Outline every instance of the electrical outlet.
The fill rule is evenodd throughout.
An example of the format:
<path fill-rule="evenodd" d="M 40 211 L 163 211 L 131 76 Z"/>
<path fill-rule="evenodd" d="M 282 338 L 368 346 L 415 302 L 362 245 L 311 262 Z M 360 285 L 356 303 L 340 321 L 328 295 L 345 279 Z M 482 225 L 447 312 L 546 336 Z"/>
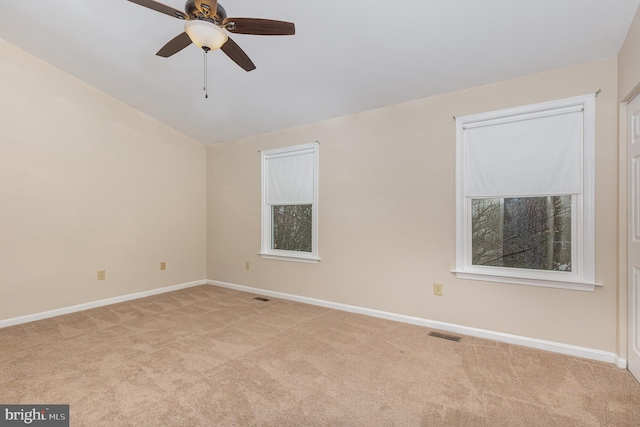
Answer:
<path fill-rule="evenodd" d="M 98 270 L 97 275 L 97 279 L 100 280 L 105 280 L 106 278 L 106 274 L 105 270 Z"/>
<path fill-rule="evenodd" d="M 442 296 L 442 284 L 438 283 L 434 283 L 434 295 L 441 296 Z"/>
<path fill-rule="evenodd" d="M 246 261 L 245 265 L 245 269 L 248 270 L 250 270 L 250 262 L 248 261 Z"/>
<path fill-rule="evenodd" d="M 166 262 L 161 262 L 160 265 L 160 270 L 166 270 Z"/>

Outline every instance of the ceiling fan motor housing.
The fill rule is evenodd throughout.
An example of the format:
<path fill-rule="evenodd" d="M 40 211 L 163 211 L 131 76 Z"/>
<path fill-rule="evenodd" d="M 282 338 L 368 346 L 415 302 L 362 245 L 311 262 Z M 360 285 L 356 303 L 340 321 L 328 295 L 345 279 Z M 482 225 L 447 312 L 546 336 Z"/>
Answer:
<path fill-rule="evenodd" d="M 227 16 L 225 9 L 218 2 L 216 9 L 215 14 L 210 13 L 207 15 L 202 12 L 196 5 L 194 0 L 187 0 L 185 4 L 185 11 L 191 19 L 201 19 L 208 20 L 218 25 L 222 24 L 222 23 Z"/>

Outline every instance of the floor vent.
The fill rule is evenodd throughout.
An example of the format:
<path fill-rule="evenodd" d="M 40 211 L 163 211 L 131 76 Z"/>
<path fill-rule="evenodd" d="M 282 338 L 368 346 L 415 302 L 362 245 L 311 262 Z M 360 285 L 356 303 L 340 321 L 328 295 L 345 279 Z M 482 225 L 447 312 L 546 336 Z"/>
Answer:
<path fill-rule="evenodd" d="M 254 299 L 256 300 L 265 302 L 270 301 L 269 299 L 262 297 L 255 297 Z"/>
<path fill-rule="evenodd" d="M 461 337 L 442 333 L 432 331 L 427 335 L 431 336 L 457 342 L 461 342 Z"/>

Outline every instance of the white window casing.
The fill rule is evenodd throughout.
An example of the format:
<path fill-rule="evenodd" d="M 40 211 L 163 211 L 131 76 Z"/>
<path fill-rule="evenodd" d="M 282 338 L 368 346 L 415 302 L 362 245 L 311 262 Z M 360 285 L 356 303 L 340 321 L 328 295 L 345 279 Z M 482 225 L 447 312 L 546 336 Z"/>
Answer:
<path fill-rule="evenodd" d="M 261 248 L 260 255 L 265 258 L 314 263 L 319 262 L 318 249 L 318 168 L 319 143 L 315 142 L 295 146 L 263 151 L 261 153 L 262 185 L 262 198 L 261 215 L 262 219 Z M 272 238 L 272 205 L 312 205 L 312 240 L 310 252 L 273 249 Z"/>
<path fill-rule="evenodd" d="M 459 278 L 581 290 L 593 290 L 595 286 L 595 149 L 595 94 L 456 118 L 456 273 Z M 473 265 L 471 258 L 471 214 L 472 199 L 495 198 L 557 196 L 571 196 L 571 271 L 540 270 L 479 265 Z"/>

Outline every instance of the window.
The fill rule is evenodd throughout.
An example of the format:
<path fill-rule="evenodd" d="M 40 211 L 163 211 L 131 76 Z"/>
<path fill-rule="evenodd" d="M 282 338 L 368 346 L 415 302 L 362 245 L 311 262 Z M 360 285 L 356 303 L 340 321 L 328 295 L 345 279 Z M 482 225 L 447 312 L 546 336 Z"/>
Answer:
<path fill-rule="evenodd" d="M 462 117 L 456 119 L 456 274 L 462 278 L 584 290 L 593 290 L 595 286 L 594 213 L 594 139 L 595 95 L 589 95 L 505 110 Z"/>
<path fill-rule="evenodd" d="M 287 148 L 263 151 L 261 155 L 262 159 L 262 232 L 261 253 L 262 257 L 306 262 L 315 262 L 319 260 L 318 249 L 318 143 L 312 143 Z"/>

